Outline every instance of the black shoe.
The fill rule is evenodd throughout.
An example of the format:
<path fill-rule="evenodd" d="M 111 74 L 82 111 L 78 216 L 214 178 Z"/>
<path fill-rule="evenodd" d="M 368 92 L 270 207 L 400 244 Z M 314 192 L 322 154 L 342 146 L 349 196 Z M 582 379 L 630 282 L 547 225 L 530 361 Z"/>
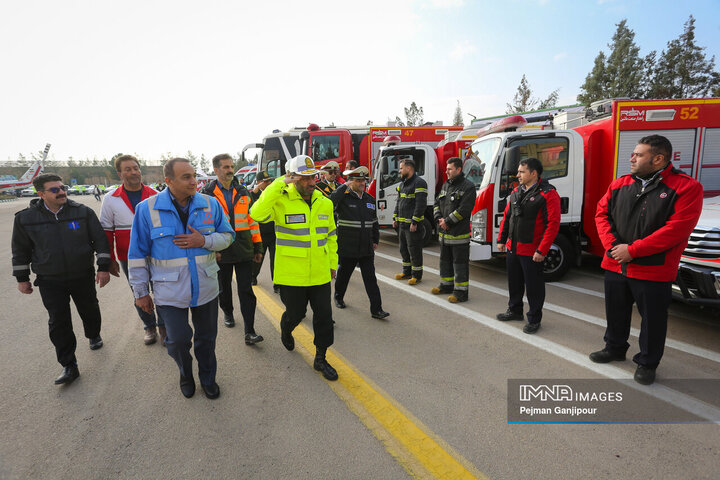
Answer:
<path fill-rule="evenodd" d="M 103 341 L 100 335 L 97 336 L 89 341 L 89 346 L 91 350 L 95 350 L 100 349 L 103 345 Z"/>
<path fill-rule="evenodd" d="M 313 367 L 316 371 L 320 371 L 322 373 L 323 377 L 330 381 L 334 381 L 338 379 L 338 375 L 336 371 L 324 358 L 322 359 L 316 357 L 314 361 Z"/>
<path fill-rule="evenodd" d="M 524 333 L 529 334 L 533 334 L 537 332 L 539 330 L 540 326 L 540 322 L 536 322 L 538 323 L 528 323 L 524 326 L 523 331 Z"/>
<path fill-rule="evenodd" d="M 253 278 L 252 283 L 253 286 L 256 286 L 258 283 L 257 278 Z"/>
<path fill-rule="evenodd" d="M 346 304 L 345 304 L 344 300 L 336 298 L 334 300 L 336 307 L 342 309 L 346 308 Z"/>
<path fill-rule="evenodd" d="M 520 321 L 524 320 L 524 315 L 520 312 L 521 313 L 514 312 L 509 309 L 506 312 L 502 313 L 496 315 L 496 318 L 501 321 L 519 320 Z"/>
<path fill-rule="evenodd" d="M 208 399 L 217 399 L 220 395 L 220 391 L 219 387 L 217 383 L 213 382 L 211 385 L 207 385 L 201 384 L 202 389 L 204 393 Z"/>
<path fill-rule="evenodd" d="M 286 332 L 282 325 L 281 321 L 281 341 L 284 347 L 289 351 L 293 351 L 295 347 L 294 337 L 292 336 L 292 332 L 288 331 Z"/>
<path fill-rule="evenodd" d="M 273 288 L 274 293 L 279 294 L 280 292 L 280 287 L 276 285 L 274 285 Z"/>
<path fill-rule="evenodd" d="M 196 389 L 196 385 L 193 376 L 185 377 L 181 375 L 180 378 L 180 388 L 183 395 L 187 398 L 191 398 L 194 394 Z"/>
<path fill-rule="evenodd" d="M 642 365 L 638 365 L 636 371 L 634 375 L 634 380 L 638 383 L 644 385 L 649 385 L 654 383 L 656 374 L 656 369 L 647 367 Z"/>
<path fill-rule="evenodd" d="M 235 325 L 235 321 L 232 314 L 231 315 L 225 314 L 224 317 L 224 322 L 225 326 L 229 328 L 233 328 Z"/>
<path fill-rule="evenodd" d="M 626 358 L 625 353 L 614 352 L 610 350 L 607 347 L 600 351 L 592 352 L 589 356 L 590 360 L 595 363 L 608 363 L 612 361 L 624 361 Z"/>
<path fill-rule="evenodd" d="M 371 314 L 372 318 L 381 319 L 383 319 L 389 316 L 390 314 L 381 309 L 375 312 L 371 312 Z"/>
<path fill-rule="evenodd" d="M 262 336 L 255 333 L 249 333 L 245 334 L 245 344 L 248 345 L 253 345 L 257 343 L 261 342 L 265 339 Z"/>
<path fill-rule="evenodd" d="M 77 365 L 72 365 L 64 367 L 63 371 L 61 375 L 55 379 L 54 383 L 57 385 L 65 384 L 69 384 L 79 377 L 79 371 Z"/>

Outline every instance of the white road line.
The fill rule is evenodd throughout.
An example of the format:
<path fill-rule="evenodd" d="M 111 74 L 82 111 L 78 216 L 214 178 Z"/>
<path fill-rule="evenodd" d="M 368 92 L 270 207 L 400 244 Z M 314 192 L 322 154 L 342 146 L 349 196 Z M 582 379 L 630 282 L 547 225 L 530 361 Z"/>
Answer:
<path fill-rule="evenodd" d="M 692 345 L 685 342 L 670 339 L 666 339 L 665 345 L 676 350 L 718 363 L 720 363 L 720 353 Z M 595 325 L 605 328 L 607 324 L 605 319 L 547 302 L 544 305 L 544 309 L 551 311 Z M 471 280 L 470 285 L 476 288 L 495 294 L 503 296 L 508 296 L 507 290 L 495 287 Z M 376 251 L 375 255 L 380 257 L 401 264 L 401 260 L 390 255 L 380 253 Z M 439 275 L 439 270 L 429 267 L 424 267 L 424 271 L 434 274 Z M 633 337 L 639 337 L 640 331 L 636 328 L 631 328 L 630 333 Z"/>
<path fill-rule="evenodd" d="M 631 374 L 620 368 L 605 364 L 596 364 L 590 361 L 586 354 L 582 354 L 562 345 L 546 339 L 540 336 L 524 334 L 521 330 L 457 304 L 449 305 L 446 300 L 434 296 L 430 296 L 425 292 L 416 288 L 377 273 L 378 280 L 401 290 L 409 295 L 415 296 L 451 312 L 465 317 L 475 322 L 507 335 L 515 339 L 587 369 L 601 376 L 622 381 L 625 385 L 669 403 L 690 413 L 713 423 L 720 424 L 720 409 L 680 392 L 658 384 L 643 386 L 633 381 Z"/>

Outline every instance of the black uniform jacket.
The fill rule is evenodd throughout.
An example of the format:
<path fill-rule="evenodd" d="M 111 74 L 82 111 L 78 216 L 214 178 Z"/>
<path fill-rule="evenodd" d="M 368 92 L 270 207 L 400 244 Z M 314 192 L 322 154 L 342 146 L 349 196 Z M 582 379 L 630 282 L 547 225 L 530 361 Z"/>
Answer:
<path fill-rule="evenodd" d="M 453 179 L 446 181 L 438 195 L 436 204 L 434 208 L 434 218 L 436 222 L 443 217 L 450 230 L 445 230 L 439 229 L 440 237 L 443 238 L 447 235 L 449 240 L 461 238 L 466 239 L 464 243 L 468 243 L 470 238 L 470 221 L 476 198 L 476 194 L 475 185 L 470 181 L 466 179 L 463 173 Z"/>
<path fill-rule="evenodd" d="M 338 256 L 357 258 L 374 254 L 373 243 L 379 243 L 379 227 L 377 217 L 375 199 L 365 191 L 361 198 L 344 183 L 329 197 L 333 202 L 337 219 L 336 223 L 338 235 Z"/>
<path fill-rule="evenodd" d="M 12 236 L 12 256 L 13 274 L 19 282 L 29 281 L 30 267 L 38 276 L 49 277 L 76 278 L 84 276 L 93 271 L 93 254 L 97 252 L 97 263 L 98 271 L 108 271 L 111 259 L 108 240 L 95 212 L 88 207 L 69 199 L 57 215 L 47 210 L 42 200 L 38 198 L 32 200 L 29 207 L 16 213 Z"/>
<path fill-rule="evenodd" d="M 424 220 L 424 215 L 427 205 L 428 187 L 426 181 L 414 173 L 413 176 L 405 180 L 397 187 L 398 195 L 398 199 L 393 218 L 402 227 L 404 224 L 407 228 L 411 224 L 422 224 Z"/>

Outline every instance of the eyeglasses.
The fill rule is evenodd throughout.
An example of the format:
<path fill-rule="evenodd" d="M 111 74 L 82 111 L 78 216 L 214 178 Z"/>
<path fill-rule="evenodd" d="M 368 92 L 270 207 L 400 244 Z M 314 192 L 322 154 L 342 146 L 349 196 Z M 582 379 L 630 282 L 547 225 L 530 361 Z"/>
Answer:
<path fill-rule="evenodd" d="M 58 194 L 60 191 L 67 192 L 68 188 L 66 185 L 64 185 L 60 187 L 52 187 L 44 190 L 44 191 L 48 191 L 54 194 Z"/>

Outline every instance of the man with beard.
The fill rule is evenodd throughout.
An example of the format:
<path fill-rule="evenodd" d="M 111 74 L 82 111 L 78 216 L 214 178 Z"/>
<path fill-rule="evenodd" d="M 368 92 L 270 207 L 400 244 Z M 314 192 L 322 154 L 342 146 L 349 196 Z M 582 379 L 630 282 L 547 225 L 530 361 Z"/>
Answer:
<path fill-rule="evenodd" d="M 427 205 L 428 188 L 426 182 L 416 174 L 416 165 L 411 155 L 403 155 L 399 157 L 400 164 L 399 169 L 403 182 L 397 187 L 398 199 L 393 217 L 393 228 L 398 229 L 403 273 L 394 275 L 397 280 L 408 279 L 409 285 L 415 285 L 421 281 L 423 273 L 423 255 L 422 251 L 424 235 L 424 216 Z"/>
<path fill-rule="evenodd" d="M 121 155 L 115 159 L 114 164 L 122 185 L 105 196 L 101 208 L 100 221 L 109 242 L 111 256 L 110 273 L 115 276 L 119 276 L 120 266 L 128 278 L 128 251 L 130 240 L 130 232 L 137 204 L 158 192 L 142 183 L 142 176 L 138 160 L 133 155 Z M 161 344 L 165 344 L 166 331 L 161 318 L 156 319 L 154 311 L 147 313 L 135 305 L 138 314 L 144 325 L 144 345 L 151 345 L 157 342 L 158 328 Z"/>
<path fill-rule="evenodd" d="M 50 173 L 40 175 L 33 180 L 39 199 L 32 200 L 29 207 L 16 214 L 12 236 L 12 256 L 13 273 L 18 283 L 18 290 L 24 294 L 31 294 L 33 290 L 30 280 L 30 268 L 36 275 L 35 286 L 38 286 L 43 303 L 49 314 L 49 334 L 56 351 L 57 360 L 63 367 L 63 373 L 55 380 L 55 384 L 70 384 L 80 375 L 75 355 L 76 339 L 72 326 L 70 303 L 72 297 L 83 324 L 85 335 L 89 340 L 91 350 L 99 349 L 104 345 L 100 335 L 101 317 L 95 286 L 104 287 L 109 281 L 110 250 L 107 239 L 94 211 L 86 206 L 67 199 L 67 187 L 60 176 Z M 93 266 L 93 252 L 97 255 L 97 275 Z"/>
<path fill-rule="evenodd" d="M 335 278 L 338 263 L 336 230 L 332 202 L 315 188 L 315 176 L 318 172 L 311 158 L 303 154 L 289 160 L 286 165 L 287 176 L 276 179 L 263 193 L 251 209 L 251 215 L 261 222 L 275 221 L 276 235 L 276 256 L 274 280 L 280 287 L 281 299 L 286 308 L 281 320 L 281 341 L 287 350 L 294 351 L 295 343 L 292 332 L 306 315 L 308 301 L 313 311 L 313 325 L 316 354 L 313 367 L 327 379 L 333 381 L 338 379 L 337 371 L 326 361 L 326 349 L 333 344 L 334 338 L 331 302 L 331 279 Z"/>

